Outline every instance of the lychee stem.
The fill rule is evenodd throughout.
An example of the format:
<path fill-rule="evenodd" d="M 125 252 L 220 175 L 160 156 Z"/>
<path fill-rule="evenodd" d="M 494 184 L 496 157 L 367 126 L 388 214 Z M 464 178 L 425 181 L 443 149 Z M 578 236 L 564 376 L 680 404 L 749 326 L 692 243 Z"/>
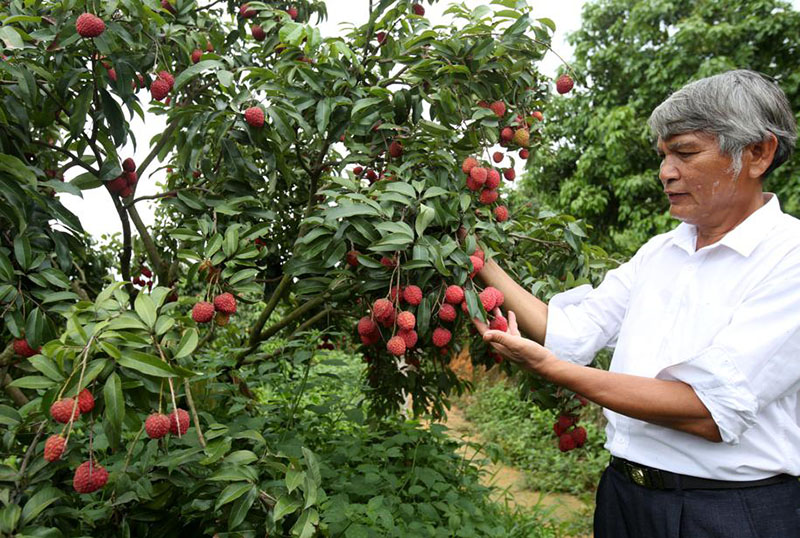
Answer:
<path fill-rule="evenodd" d="M 184 385 L 186 397 L 187 404 L 191 412 L 193 420 L 197 433 L 198 439 L 202 447 L 205 448 L 206 444 L 200 425 L 199 418 L 193 400 L 188 379 L 184 378 Z M 179 432 L 180 434 L 180 427 Z"/>
<path fill-rule="evenodd" d="M 124 464 L 122 472 L 124 474 L 127 469 L 134 449 L 142 433 L 145 429 L 145 423 L 143 422 L 133 441 L 130 445 Z"/>
<path fill-rule="evenodd" d="M 81 370 L 72 409 L 70 413 L 69 421 L 67 424 L 67 434 L 65 440 L 65 445 L 68 442 L 75 416 L 75 413 L 78 407 L 78 395 L 80 392 L 88 358 L 88 353 L 96 336 L 94 333 L 90 338 L 83 350 L 81 359 L 82 363 Z M 58 395 L 59 400 L 67 384 L 65 383 Z M 90 447 L 91 445 L 91 439 L 90 441 Z"/>

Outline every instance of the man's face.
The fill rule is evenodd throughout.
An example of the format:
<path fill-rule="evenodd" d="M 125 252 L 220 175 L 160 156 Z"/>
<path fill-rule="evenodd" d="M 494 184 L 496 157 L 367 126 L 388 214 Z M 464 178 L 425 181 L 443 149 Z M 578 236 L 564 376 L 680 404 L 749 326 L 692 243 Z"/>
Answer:
<path fill-rule="evenodd" d="M 741 202 L 753 193 L 740 181 L 734 181 L 734 175 L 731 169 L 731 158 L 722 154 L 714 136 L 699 132 L 691 132 L 673 136 L 666 140 L 658 139 L 657 150 L 662 160 L 660 167 L 659 177 L 670 202 L 670 214 L 679 220 L 702 227 L 713 227 L 725 221 L 731 211 L 741 207 Z"/>

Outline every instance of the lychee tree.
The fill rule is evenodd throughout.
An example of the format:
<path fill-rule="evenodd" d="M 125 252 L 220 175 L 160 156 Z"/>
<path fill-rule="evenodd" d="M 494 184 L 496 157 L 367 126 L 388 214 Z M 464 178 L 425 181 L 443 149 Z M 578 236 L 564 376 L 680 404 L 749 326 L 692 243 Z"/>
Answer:
<path fill-rule="evenodd" d="M 306 379 L 312 364 L 310 334 L 329 333 L 324 346 L 354 347 L 365 354 L 370 414 L 377 419 L 408 408 L 441 417 L 449 395 L 467 388 L 446 366 L 451 354 L 470 344 L 474 363 L 493 367 L 496 361 L 469 331 L 471 316 L 502 326 L 502 294 L 474 280 L 484 258 L 510 253 L 533 238 L 578 256 L 541 257 L 540 269 L 560 258 L 577 277 L 589 278 L 603 254 L 584 247 L 585 230 L 572 219 L 526 214 L 527 207 L 506 202 L 515 165 L 539 139 L 537 115 L 552 85 L 535 67 L 549 47 L 552 21 L 532 18 L 527 2 L 506 0 L 471 11 L 458 4 L 447 9 L 456 25 L 430 26 L 421 3 L 393 0 L 368 3 L 368 22 L 331 39 L 309 22 L 326 16 L 324 2 L 254 2 L 234 4 L 132 0 L 120 3 L 28 4 L 16 0 L 2 7 L 0 82 L 0 172 L 3 176 L 0 251 L 0 299 L 7 345 L 2 365 L 11 400 L 0 407 L 4 425 L 0 523 L 3 533 L 118 534 L 137 536 L 225 531 L 306 536 L 346 530 L 332 514 L 340 508 L 326 496 L 318 459 L 293 432 L 298 397 L 288 411 L 260 401 L 257 392 L 286 372 Z M 80 222 L 50 196 L 51 190 L 73 194 L 104 188 L 122 223 L 121 243 L 97 255 L 80 232 Z M 152 138 L 150 154 L 138 164 L 117 149 L 135 138 L 129 122 L 133 114 L 164 115 L 167 128 Z M 145 226 L 138 209 L 137 187 L 159 161 L 167 170 L 154 227 Z M 536 269 L 509 256 L 505 262 L 535 279 Z M 495 158 L 498 142 L 509 154 Z"/>

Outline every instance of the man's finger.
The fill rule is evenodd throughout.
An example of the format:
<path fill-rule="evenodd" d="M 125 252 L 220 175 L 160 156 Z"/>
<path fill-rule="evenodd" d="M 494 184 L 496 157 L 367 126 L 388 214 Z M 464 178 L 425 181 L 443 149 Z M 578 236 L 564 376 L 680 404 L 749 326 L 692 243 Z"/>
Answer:
<path fill-rule="evenodd" d="M 516 316 L 514 312 L 509 310 L 508 315 L 509 315 L 508 322 L 510 332 L 515 335 L 519 335 L 518 325 L 517 323 Z"/>

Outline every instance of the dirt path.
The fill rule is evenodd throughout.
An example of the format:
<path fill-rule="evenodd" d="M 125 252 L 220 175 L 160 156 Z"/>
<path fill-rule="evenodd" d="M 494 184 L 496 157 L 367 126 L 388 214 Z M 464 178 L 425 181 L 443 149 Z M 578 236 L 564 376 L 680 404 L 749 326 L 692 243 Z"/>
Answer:
<path fill-rule="evenodd" d="M 555 519 L 566 520 L 575 517 L 576 513 L 585 512 L 587 507 L 583 502 L 576 497 L 566 494 L 549 494 L 533 491 L 525 487 L 524 474 L 519 470 L 500 463 L 487 463 L 481 466 L 488 471 L 482 478 L 484 485 L 497 487 L 499 491 L 494 494 L 494 501 L 503 502 L 507 497 L 512 507 L 517 506 L 528 508 L 538 506 L 547 510 L 552 510 L 551 514 Z M 464 416 L 462 411 L 453 406 L 448 413 L 447 420 L 444 424 L 449 428 L 449 435 L 454 438 L 482 445 L 484 441 Z M 477 459 L 489 459 L 483 453 L 476 454 L 476 450 L 469 446 L 464 446 L 464 458 L 470 460 L 477 456 Z M 505 495 L 506 490 L 509 495 Z"/>

